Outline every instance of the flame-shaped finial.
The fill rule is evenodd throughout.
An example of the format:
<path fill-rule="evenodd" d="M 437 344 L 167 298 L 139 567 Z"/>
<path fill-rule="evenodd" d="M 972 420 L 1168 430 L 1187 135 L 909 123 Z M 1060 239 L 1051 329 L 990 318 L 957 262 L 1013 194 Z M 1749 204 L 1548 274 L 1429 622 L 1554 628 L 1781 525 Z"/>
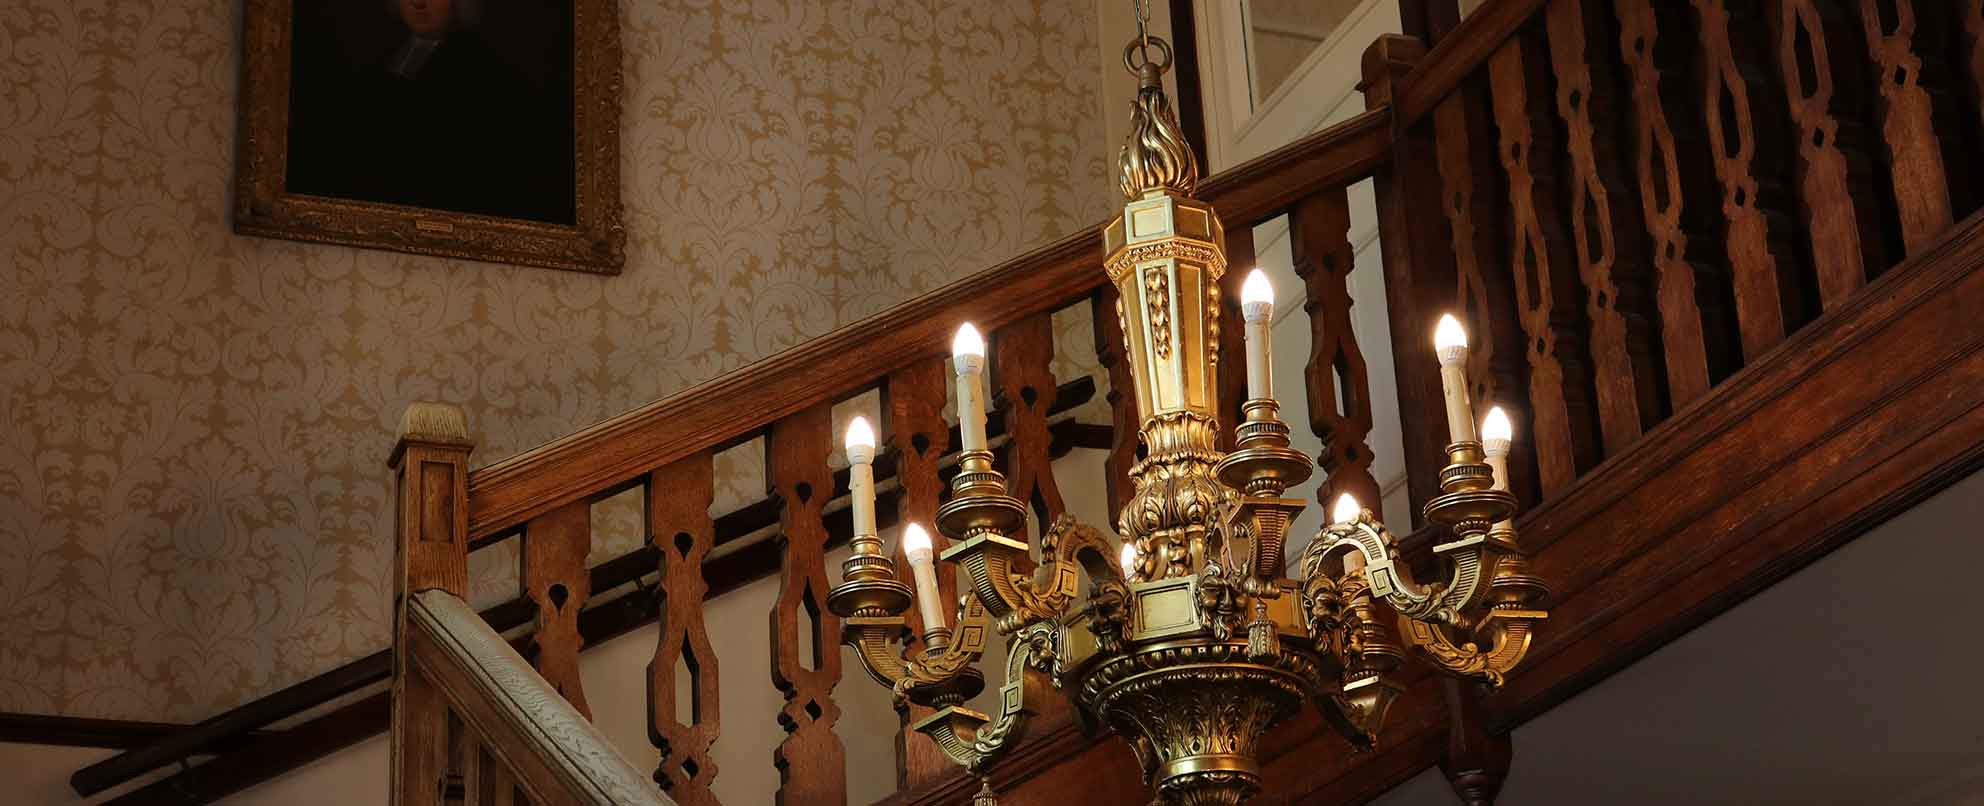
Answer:
<path fill-rule="evenodd" d="M 1134 200 L 1154 191 L 1190 196 L 1195 192 L 1200 177 L 1197 159 L 1185 136 L 1162 86 L 1161 75 L 1172 65 L 1171 45 L 1152 35 L 1147 44 L 1142 40 L 1133 41 L 1125 50 L 1124 63 L 1141 81 L 1130 119 L 1130 136 L 1119 153 L 1119 186 L 1127 199 Z M 1155 45 L 1162 61 L 1153 61 L 1147 49 Z"/>

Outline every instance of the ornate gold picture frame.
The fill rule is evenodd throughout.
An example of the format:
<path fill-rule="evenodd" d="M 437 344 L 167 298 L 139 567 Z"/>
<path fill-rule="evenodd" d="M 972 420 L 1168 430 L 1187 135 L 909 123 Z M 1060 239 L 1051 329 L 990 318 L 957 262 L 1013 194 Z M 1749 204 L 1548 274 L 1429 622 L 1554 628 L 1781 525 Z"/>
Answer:
<path fill-rule="evenodd" d="M 616 0 L 246 0 L 234 228 L 244 234 L 617 275 L 625 262 L 619 181 L 620 44 Z"/>

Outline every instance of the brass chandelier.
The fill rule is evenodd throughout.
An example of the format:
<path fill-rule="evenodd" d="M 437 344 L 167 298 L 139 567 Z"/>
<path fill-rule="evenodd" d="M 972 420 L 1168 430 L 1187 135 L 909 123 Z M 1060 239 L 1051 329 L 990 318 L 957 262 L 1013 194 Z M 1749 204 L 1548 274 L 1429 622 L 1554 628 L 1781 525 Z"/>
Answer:
<path fill-rule="evenodd" d="M 1086 727 L 1113 731 L 1131 744 L 1158 803 L 1197 806 L 1243 803 L 1262 789 L 1256 743 L 1267 730 L 1311 702 L 1351 743 L 1368 748 L 1401 687 L 1395 673 L 1410 654 L 1445 672 L 1495 685 L 1525 656 L 1546 589 L 1518 550 L 1506 469 L 1511 424 L 1496 408 L 1478 435 L 1463 375 L 1466 336 L 1449 316 L 1436 333 L 1451 443 L 1438 494 L 1423 511 L 1449 538 L 1432 549 L 1450 570 L 1445 582 L 1418 584 L 1399 555 L 1396 539 L 1372 512 L 1345 494 L 1291 569 L 1284 562 L 1287 529 L 1306 503 L 1282 495 L 1311 476 L 1311 458 L 1291 448 L 1268 371 L 1272 291 L 1258 270 L 1242 286 L 1248 391 L 1233 453 L 1218 451 L 1215 394 L 1225 237 L 1212 207 L 1193 198 L 1200 171 L 1159 83 L 1172 58 L 1167 43 L 1141 33 L 1125 51 L 1125 62 L 1141 81 L 1129 139 L 1119 156 L 1120 184 L 1128 203 L 1105 231 L 1106 269 L 1116 289 L 1146 454 L 1131 470 L 1135 492 L 1118 519 L 1119 542 L 1064 515 L 1040 536 L 1040 568 L 1030 577 L 1014 570 L 1029 554 L 1026 505 L 1008 493 L 985 440 L 984 343 L 968 323 L 953 344 L 962 450 L 960 468 L 934 526 L 953 542 L 938 559 L 920 525 L 906 526 L 903 539 L 916 590 L 899 581 L 874 527 L 874 430 L 857 418 L 847 436 L 855 526 L 851 555 L 826 602 L 871 675 L 904 702 L 936 709 L 913 726 L 980 778 L 1017 741 L 1052 690 L 1073 698 Z M 1009 649 L 996 715 L 965 707 L 985 686 L 977 664 L 994 630 L 1006 636 Z M 951 619 L 940 599 L 935 558 L 963 568 L 969 582 Z M 904 613 L 913 602 L 921 607 L 923 648 L 910 656 L 892 646 L 907 634 Z M 988 779 L 973 804 L 996 803 Z"/>

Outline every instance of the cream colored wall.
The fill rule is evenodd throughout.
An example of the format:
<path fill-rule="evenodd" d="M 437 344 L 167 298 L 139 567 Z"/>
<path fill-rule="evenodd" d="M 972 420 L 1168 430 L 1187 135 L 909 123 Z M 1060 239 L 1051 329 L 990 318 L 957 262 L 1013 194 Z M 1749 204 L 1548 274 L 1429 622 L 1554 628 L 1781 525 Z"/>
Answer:
<path fill-rule="evenodd" d="M 415 398 L 464 404 L 485 463 L 736 368 L 1102 218 L 1109 206 L 1093 5 L 1052 0 L 730 0 L 702 3 L 622 1 L 625 86 L 622 142 L 629 266 L 614 279 L 243 237 L 228 231 L 240 0 L 15 0 L 0 15 L 0 362 L 0 636 L 0 711 L 194 721 L 384 646 L 391 586 L 386 456 L 401 409 Z M 479 601 L 513 594 L 513 547 L 479 553 L 474 567 Z M 720 499 L 730 506 L 764 494 L 745 458 L 721 464 Z M 624 551 L 639 538 L 629 511 L 618 512 L 595 554 Z"/>

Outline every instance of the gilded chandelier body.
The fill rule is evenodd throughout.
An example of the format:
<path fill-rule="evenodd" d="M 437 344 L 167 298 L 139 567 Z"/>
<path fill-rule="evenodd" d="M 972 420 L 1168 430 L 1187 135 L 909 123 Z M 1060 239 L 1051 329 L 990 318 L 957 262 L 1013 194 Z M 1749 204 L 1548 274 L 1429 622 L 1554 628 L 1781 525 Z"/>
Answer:
<path fill-rule="evenodd" d="M 1449 535 L 1433 550 L 1450 569 L 1446 580 L 1428 585 L 1413 581 L 1390 533 L 1369 510 L 1348 503 L 1287 568 L 1285 532 L 1306 503 L 1282 495 L 1311 476 L 1311 459 L 1292 448 L 1271 394 L 1252 394 L 1232 453 L 1218 451 L 1217 348 L 1222 321 L 1221 278 L 1227 269 L 1221 223 L 1210 206 L 1193 198 L 1199 170 L 1158 83 L 1170 55 L 1160 39 L 1144 39 L 1127 49 L 1125 59 L 1142 83 L 1120 164 L 1125 211 L 1105 229 L 1106 271 L 1116 287 L 1146 454 L 1131 470 L 1135 491 L 1117 523 L 1121 546 L 1096 530 L 1063 516 L 1040 537 L 1041 568 L 1030 577 L 1013 571 L 1027 554 L 1025 505 L 1008 494 L 990 453 L 969 436 L 978 411 L 961 411 L 967 448 L 935 526 L 954 542 L 940 557 L 968 575 L 951 627 L 930 617 L 922 652 L 906 657 L 892 646 L 903 634 L 913 593 L 897 577 L 857 493 L 855 550 L 827 601 L 871 674 L 903 701 L 937 709 L 913 728 L 932 737 L 950 758 L 980 776 L 1023 735 L 1028 719 L 1054 689 L 1071 696 L 1087 726 L 1116 732 L 1131 744 L 1160 803 L 1190 806 L 1242 803 L 1262 789 L 1256 745 L 1268 728 L 1313 703 L 1352 743 L 1369 747 L 1400 688 L 1394 673 L 1410 655 L 1451 674 L 1498 685 L 1526 652 L 1546 587 L 1526 570 L 1511 519 L 1517 502 L 1506 488 L 1506 435 L 1477 440 L 1464 384 L 1448 385 L 1454 433 L 1439 495 L 1425 506 L 1425 516 Z M 996 715 L 963 706 L 985 683 L 976 666 L 994 629 L 1010 638 Z M 983 361 L 960 351 L 960 400 L 979 406 L 974 367 Z M 1259 354 L 1246 357 L 1265 376 L 1265 327 Z M 988 782 L 975 802 L 994 802 Z"/>

